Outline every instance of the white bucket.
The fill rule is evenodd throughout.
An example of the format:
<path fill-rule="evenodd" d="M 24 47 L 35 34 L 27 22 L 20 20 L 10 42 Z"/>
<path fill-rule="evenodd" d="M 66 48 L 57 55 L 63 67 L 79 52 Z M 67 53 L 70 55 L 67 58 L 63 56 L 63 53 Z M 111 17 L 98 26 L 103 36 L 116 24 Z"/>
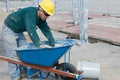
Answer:
<path fill-rule="evenodd" d="M 100 64 L 96 63 L 89 62 L 85 62 L 81 61 L 82 62 L 78 62 L 77 70 L 79 71 L 83 71 L 84 72 L 80 75 L 84 78 L 99 78 L 100 76 Z"/>

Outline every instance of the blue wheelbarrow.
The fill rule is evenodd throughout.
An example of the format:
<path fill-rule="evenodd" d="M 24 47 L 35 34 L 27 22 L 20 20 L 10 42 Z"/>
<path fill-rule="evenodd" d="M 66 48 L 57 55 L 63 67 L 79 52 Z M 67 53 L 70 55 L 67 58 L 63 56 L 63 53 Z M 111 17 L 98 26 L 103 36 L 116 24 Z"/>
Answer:
<path fill-rule="evenodd" d="M 74 66 L 68 62 L 59 63 L 59 60 L 74 44 L 77 44 L 77 41 L 73 39 L 68 39 L 64 40 L 56 40 L 55 44 L 59 45 L 60 46 L 56 46 L 49 48 L 38 48 L 34 46 L 35 45 L 31 43 L 25 46 L 23 46 L 17 49 L 16 51 L 19 58 L 20 62 L 17 61 L 16 63 L 21 65 L 34 68 L 40 70 L 38 71 L 43 70 L 48 71 L 48 75 L 45 77 L 41 75 L 40 76 L 44 78 L 47 78 L 50 72 L 55 73 L 56 79 L 59 80 L 77 80 L 75 79 L 80 80 L 81 78 L 80 73 L 78 73 L 78 72 Z M 47 45 L 49 45 L 49 42 L 48 41 L 44 41 L 43 43 L 42 41 L 42 44 Z M 29 70 L 28 73 L 28 80 L 30 80 L 29 74 Z M 13 62 L 14 63 L 15 63 L 14 59 Z M 9 60 L 8 62 L 10 62 Z"/>

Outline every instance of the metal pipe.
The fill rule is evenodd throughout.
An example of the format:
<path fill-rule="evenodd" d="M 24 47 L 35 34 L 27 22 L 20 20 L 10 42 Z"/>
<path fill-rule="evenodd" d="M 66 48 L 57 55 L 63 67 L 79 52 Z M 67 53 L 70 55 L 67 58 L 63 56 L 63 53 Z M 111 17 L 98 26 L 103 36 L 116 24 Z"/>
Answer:
<path fill-rule="evenodd" d="M 72 13 L 73 16 L 74 24 L 77 25 L 79 24 L 79 7 L 78 3 L 79 5 L 78 0 L 74 1 L 76 0 L 72 0 L 72 9 L 73 15 Z"/>
<path fill-rule="evenodd" d="M 80 0 L 80 25 L 79 23 L 80 29 L 80 41 L 83 45 L 84 44 L 88 43 L 88 0 Z"/>
<path fill-rule="evenodd" d="M 6 1 L 6 12 L 9 12 L 10 10 L 10 0 L 6 0 L 5 3 Z"/>
<path fill-rule="evenodd" d="M 55 14 L 59 13 L 58 12 L 58 0 L 54 0 L 55 6 Z"/>

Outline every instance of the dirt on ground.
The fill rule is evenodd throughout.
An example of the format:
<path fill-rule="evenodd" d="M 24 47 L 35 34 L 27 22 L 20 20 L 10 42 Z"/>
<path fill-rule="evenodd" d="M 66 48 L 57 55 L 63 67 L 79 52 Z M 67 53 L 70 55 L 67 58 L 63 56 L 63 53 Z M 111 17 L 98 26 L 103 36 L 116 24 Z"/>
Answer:
<path fill-rule="evenodd" d="M 85 45 L 77 46 L 76 45 L 72 47 L 70 52 L 71 54 L 71 64 L 73 64 L 77 69 L 77 62 L 80 61 L 92 62 L 99 63 L 101 67 L 100 68 L 100 75 L 99 80 L 120 80 L 120 63 L 119 65 L 120 59 L 120 47 L 118 46 L 112 45 L 107 43 L 99 42 L 97 43 L 90 43 Z M 0 79 L 5 80 L 10 80 L 9 74 L 8 73 L 7 62 L 1 61 L 0 62 Z M 0 9 L 0 33 L 1 31 L 1 27 L 5 18 L 8 13 L 7 13 L 4 11 Z M 65 34 L 63 34 L 58 32 L 52 31 L 55 38 L 56 39 L 64 39 L 68 36 Z M 0 55 L 4 55 L 6 54 L 3 43 L 1 36 L 1 32 L 0 35 Z M 48 77 L 49 78 L 44 80 L 56 80 L 55 76 L 53 75 L 51 75 Z M 39 31 L 40 36 L 41 40 L 46 40 L 46 38 L 42 35 L 40 34 L 43 34 Z M 62 59 L 61 57 L 60 62 L 64 61 L 62 56 Z M 37 79 L 32 79 L 35 80 L 39 80 Z M 94 80 L 92 79 L 87 79 L 90 80 Z M 24 79 L 22 80 L 26 80 L 28 79 Z"/>

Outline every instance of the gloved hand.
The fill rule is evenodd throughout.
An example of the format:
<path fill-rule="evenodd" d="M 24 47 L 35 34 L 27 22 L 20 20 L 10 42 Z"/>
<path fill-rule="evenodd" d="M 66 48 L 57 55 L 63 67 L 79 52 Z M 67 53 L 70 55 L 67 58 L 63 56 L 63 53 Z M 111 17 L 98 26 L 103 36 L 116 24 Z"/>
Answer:
<path fill-rule="evenodd" d="M 58 47 L 63 46 L 60 44 L 56 44 L 53 46 Z"/>

